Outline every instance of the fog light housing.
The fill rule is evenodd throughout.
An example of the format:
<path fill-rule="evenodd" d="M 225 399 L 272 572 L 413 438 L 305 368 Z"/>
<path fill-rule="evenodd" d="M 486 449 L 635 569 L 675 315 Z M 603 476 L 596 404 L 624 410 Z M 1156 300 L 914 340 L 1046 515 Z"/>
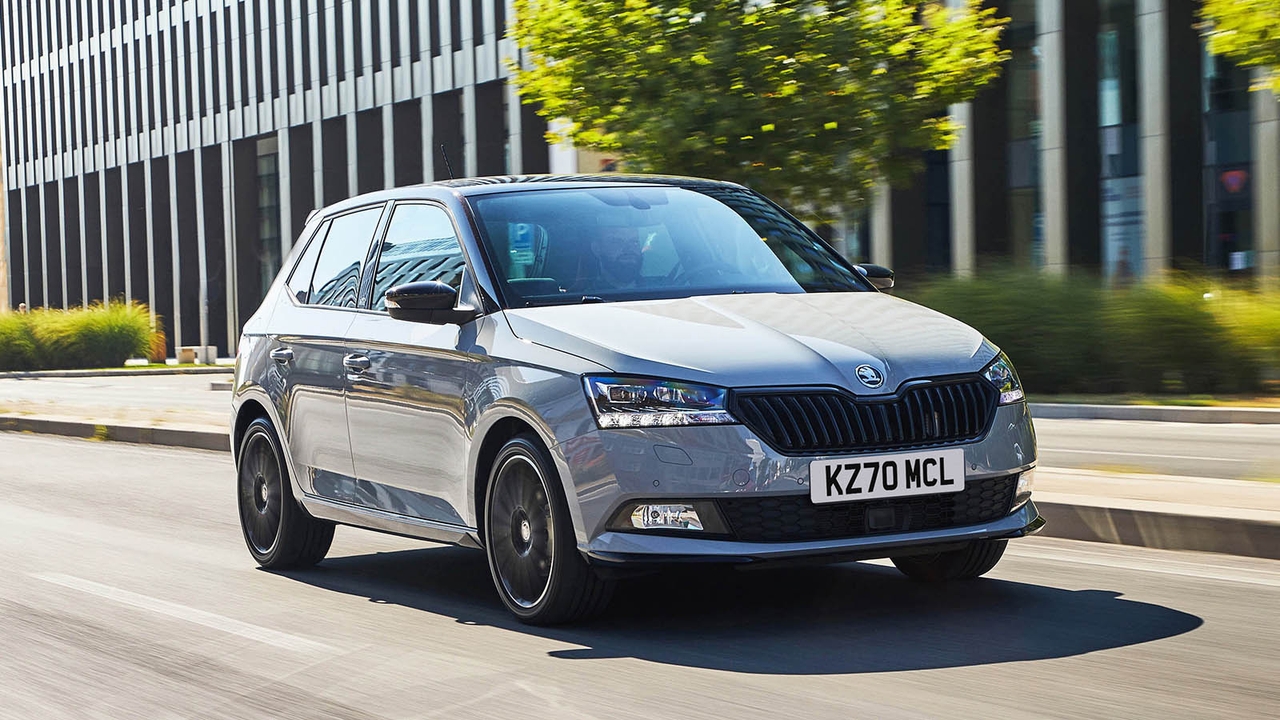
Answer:
<path fill-rule="evenodd" d="M 713 501 L 702 501 L 674 502 L 667 499 L 623 504 L 610 524 L 610 529 L 623 531 L 664 532 L 686 532 L 700 534 L 727 534 L 727 529 Z"/>
<path fill-rule="evenodd" d="M 1021 473 L 1018 478 L 1015 493 L 1013 508 L 1015 510 L 1026 504 L 1030 499 L 1033 491 L 1035 476 L 1035 467 Z"/>

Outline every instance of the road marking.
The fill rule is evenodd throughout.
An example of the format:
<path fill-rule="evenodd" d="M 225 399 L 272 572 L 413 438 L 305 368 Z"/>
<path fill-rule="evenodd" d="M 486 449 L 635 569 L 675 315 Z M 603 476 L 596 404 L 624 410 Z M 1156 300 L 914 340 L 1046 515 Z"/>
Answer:
<path fill-rule="evenodd" d="M 124 605 L 152 612 L 296 652 L 336 652 L 335 648 L 309 639 L 246 623 L 230 618 L 183 605 L 147 596 L 91 581 L 56 573 L 32 573 L 33 578 L 93 595 Z"/>
<path fill-rule="evenodd" d="M 1112 455 L 1168 459 L 1249 463 L 1255 460 L 1247 459 L 1213 457 L 1203 456 L 1173 455 L 1154 453 L 1150 453 L 1073 449 L 1040 447 L 1039 452 L 1056 452 L 1101 455 Z"/>
<path fill-rule="evenodd" d="M 1137 571 L 1280 588 L 1280 573 L 1261 570 L 1253 570 L 1238 568 L 1221 570 L 1207 569 L 1197 564 L 1151 557 L 1140 560 L 1127 560 L 1103 554 L 1077 550 L 1057 551 L 1029 547 L 1013 541 L 1006 550 L 1006 556 L 1035 560 L 1044 560 Z M 894 563 L 890 559 L 860 560 L 860 564 L 892 568 Z"/>
<path fill-rule="evenodd" d="M 1058 551 L 1010 544 L 1007 554 L 1015 557 L 1056 562 L 1063 562 L 1186 577 L 1280 588 L 1280 573 L 1263 570 L 1255 570 L 1239 568 L 1213 569 L 1197 564 L 1154 557 L 1130 560 L 1103 554 L 1076 550 Z"/>

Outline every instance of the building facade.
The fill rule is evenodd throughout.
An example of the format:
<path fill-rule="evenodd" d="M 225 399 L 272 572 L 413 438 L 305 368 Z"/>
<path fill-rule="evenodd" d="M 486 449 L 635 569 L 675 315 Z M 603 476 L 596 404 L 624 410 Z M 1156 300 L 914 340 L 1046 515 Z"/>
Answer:
<path fill-rule="evenodd" d="M 598 171 L 616 166 L 616 159 L 545 144 L 546 125 L 514 93 L 505 59 L 518 55 L 506 34 L 509 0 L 0 0 L 0 182 L 3 186 L 0 306 L 69 307 L 107 298 L 146 301 L 167 333 L 168 346 L 213 345 L 227 355 L 311 210 L 360 192 L 457 175 Z M 1012 21 L 1003 41 L 1012 54 L 1000 78 L 970 103 L 950 109 L 965 127 L 952 150 L 930 153 L 914 187 L 882 189 L 867 216 L 838 228 L 836 246 L 904 273 L 953 272 L 967 276 L 986 264 L 1005 263 L 1052 272 L 1092 272 L 1117 280 L 1203 266 L 1273 283 L 1280 274 L 1280 108 L 1272 95 L 1248 92 L 1249 74 L 1207 54 L 1196 30 L 1197 0 L 988 0 Z"/>
<path fill-rule="evenodd" d="M 505 33 L 510 7 L 504 0 L 0 0 L 0 95 L 3 99 L 4 258 L 8 261 L 6 304 L 63 308 L 107 298 L 146 301 L 165 330 L 170 350 L 181 345 L 217 346 L 221 354 L 233 353 L 240 326 L 254 310 L 311 210 L 354 194 L 451 176 L 548 171 L 546 125 L 514 96 L 505 59 L 516 54 Z"/>
<path fill-rule="evenodd" d="M 1113 281 L 1158 275 L 1170 270 L 1207 268 L 1273 285 L 1280 280 L 1280 124 L 1273 94 L 1249 91 L 1251 74 L 1207 53 L 1198 32 L 1198 0 L 987 0 L 1011 21 L 1003 42 L 1012 55 L 1000 78 L 968 104 L 951 108 L 965 128 L 948 156 L 949 172 L 945 187 L 926 172 L 913 187 L 884 189 L 873 207 L 866 237 L 857 238 L 858 253 L 906 273 L 946 270 L 968 275 L 983 264 L 1008 263 L 1059 273 L 1072 270 L 1099 274 Z"/>

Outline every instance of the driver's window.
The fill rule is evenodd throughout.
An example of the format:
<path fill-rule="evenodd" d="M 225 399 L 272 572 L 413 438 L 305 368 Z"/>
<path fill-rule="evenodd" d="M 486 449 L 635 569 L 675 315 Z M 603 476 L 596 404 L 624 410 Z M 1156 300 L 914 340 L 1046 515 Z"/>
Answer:
<path fill-rule="evenodd" d="M 465 269 L 465 260 L 452 222 L 446 210 L 433 205 L 403 204 L 395 207 L 385 238 L 380 249 L 373 295 L 373 310 L 385 310 L 385 294 L 390 288 L 410 282 L 437 281 L 459 289 Z"/>

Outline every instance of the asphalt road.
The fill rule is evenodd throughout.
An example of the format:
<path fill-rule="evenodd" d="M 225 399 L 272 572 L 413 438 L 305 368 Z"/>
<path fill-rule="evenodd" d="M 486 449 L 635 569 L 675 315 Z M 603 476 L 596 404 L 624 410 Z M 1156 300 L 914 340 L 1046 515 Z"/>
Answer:
<path fill-rule="evenodd" d="M 1035 419 L 1040 465 L 1050 467 L 1094 469 L 1218 478 L 1280 481 L 1280 425 L 1208 424 L 1098 420 Z"/>
<path fill-rule="evenodd" d="M 1071 717 L 1186 718 L 1271 716 L 1280 704 L 1280 562 L 1030 539 L 1016 544 L 991 578 L 943 590 L 913 583 L 881 564 L 750 572 L 699 570 L 629 582 L 605 618 L 575 628 L 529 629 L 509 619 L 494 594 L 481 553 L 343 528 L 328 560 L 313 571 L 282 575 L 254 569 L 236 525 L 229 458 L 224 454 L 0 434 L 0 717 L 469 718 L 916 718 Z"/>

